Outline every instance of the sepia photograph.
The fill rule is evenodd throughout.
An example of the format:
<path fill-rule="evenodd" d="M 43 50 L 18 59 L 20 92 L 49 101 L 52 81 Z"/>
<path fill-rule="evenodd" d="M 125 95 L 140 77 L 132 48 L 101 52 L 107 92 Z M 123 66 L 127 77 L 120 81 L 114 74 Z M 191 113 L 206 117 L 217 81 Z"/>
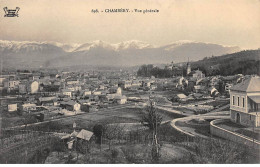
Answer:
<path fill-rule="evenodd" d="M 176 164 L 180 165 L 191 164 L 198 166 L 202 164 L 260 164 L 260 0 L 0 0 L 0 167 L 9 164 L 70 164 L 109 165 L 114 164 L 149 165 Z"/>

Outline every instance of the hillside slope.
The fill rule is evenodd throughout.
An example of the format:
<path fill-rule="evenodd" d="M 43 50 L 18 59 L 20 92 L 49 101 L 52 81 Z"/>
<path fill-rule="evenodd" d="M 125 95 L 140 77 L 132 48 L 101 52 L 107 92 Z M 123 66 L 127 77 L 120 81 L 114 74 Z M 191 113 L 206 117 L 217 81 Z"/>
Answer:
<path fill-rule="evenodd" d="M 256 50 L 247 50 L 243 51 L 216 57 L 204 58 L 205 59 L 199 61 L 193 62 L 191 64 L 192 69 L 196 69 L 198 68 L 205 72 L 207 76 L 208 75 L 226 75 L 241 74 L 245 75 L 250 74 L 260 74 L 259 70 L 260 68 L 260 49 Z"/>

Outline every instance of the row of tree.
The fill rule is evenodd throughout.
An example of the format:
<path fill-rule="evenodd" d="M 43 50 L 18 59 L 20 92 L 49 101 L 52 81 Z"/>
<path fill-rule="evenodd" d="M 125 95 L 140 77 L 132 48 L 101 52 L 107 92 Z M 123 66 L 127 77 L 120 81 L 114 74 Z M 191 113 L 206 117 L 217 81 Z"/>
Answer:
<path fill-rule="evenodd" d="M 157 78 L 170 78 L 170 77 L 178 75 L 178 76 L 185 75 L 186 73 L 184 68 L 182 69 L 183 68 L 173 70 L 169 69 L 166 68 L 162 69 L 158 67 L 153 67 L 153 65 L 149 64 L 151 65 L 143 65 L 138 69 L 137 74 L 139 76 L 145 77 L 149 77 L 153 76 Z"/>

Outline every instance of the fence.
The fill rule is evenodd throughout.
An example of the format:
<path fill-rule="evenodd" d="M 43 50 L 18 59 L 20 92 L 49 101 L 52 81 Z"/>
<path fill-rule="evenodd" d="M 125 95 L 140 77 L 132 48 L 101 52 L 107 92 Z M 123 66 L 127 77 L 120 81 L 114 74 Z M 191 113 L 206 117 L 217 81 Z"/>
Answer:
<path fill-rule="evenodd" d="M 113 136 L 109 138 L 105 136 L 102 139 L 102 143 L 105 144 L 112 144 L 110 145 L 117 144 L 152 144 L 153 138 L 153 134 L 150 132 L 140 130 L 138 131 L 133 131 L 128 133 L 120 134 L 120 133 Z M 170 135 L 167 133 L 158 132 L 157 136 L 159 144 L 160 143 L 171 143 L 180 142 L 193 141 L 194 138 L 186 135 L 180 135 L 182 136 L 177 135 L 177 136 Z"/>
<path fill-rule="evenodd" d="M 0 139 L 0 163 L 27 163 L 27 162 L 36 152 L 36 151 L 45 149 L 48 148 L 49 150 L 53 142 L 53 135 L 51 134 L 42 133 L 38 132 L 18 132 L 14 132 L 15 134 L 16 135 L 8 136 L 8 138 L 4 138 Z"/>

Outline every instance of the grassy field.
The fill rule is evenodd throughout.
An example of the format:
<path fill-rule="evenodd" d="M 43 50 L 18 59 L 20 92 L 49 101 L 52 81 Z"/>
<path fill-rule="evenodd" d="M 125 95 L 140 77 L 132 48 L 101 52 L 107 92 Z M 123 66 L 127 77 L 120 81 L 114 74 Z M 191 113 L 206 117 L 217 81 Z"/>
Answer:
<path fill-rule="evenodd" d="M 209 121 L 201 121 L 199 124 L 198 121 L 194 120 L 192 120 L 190 121 L 186 123 L 187 122 L 182 122 L 178 121 L 177 120 L 176 125 L 182 127 L 186 127 L 193 128 L 196 133 L 201 134 L 206 136 L 210 136 L 210 126 Z"/>
<path fill-rule="evenodd" d="M 77 128 L 78 130 L 82 129 L 86 129 L 92 131 L 94 125 L 99 124 L 106 124 L 127 123 L 140 123 L 145 113 L 145 109 L 135 108 L 124 108 L 122 109 L 117 109 L 110 111 L 100 111 L 91 113 L 87 113 L 83 115 L 78 115 L 78 116 L 59 120 L 51 122 L 48 122 L 38 125 L 27 127 L 27 129 L 35 130 L 40 131 L 66 132 L 67 133 L 71 132 L 73 130 L 72 126 L 74 122 L 77 124 Z M 177 118 L 182 117 L 176 114 L 167 112 L 163 110 L 157 110 L 157 111 L 162 117 L 162 121 L 169 121 L 175 118 Z"/>
<path fill-rule="evenodd" d="M 220 107 L 225 106 L 223 105 L 229 104 L 229 100 L 228 99 L 226 100 L 217 100 L 207 103 L 204 104 L 209 105 L 214 107 L 218 107 L 216 106 Z"/>
<path fill-rule="evenodd" d="M 181 107 L 176 106 L 178 107 L 174 106 L 172 108 L 178 111 L 183 111 L 181 112 L 186 113 L 195 114 L 195 112 L 193 110 Z"/>

